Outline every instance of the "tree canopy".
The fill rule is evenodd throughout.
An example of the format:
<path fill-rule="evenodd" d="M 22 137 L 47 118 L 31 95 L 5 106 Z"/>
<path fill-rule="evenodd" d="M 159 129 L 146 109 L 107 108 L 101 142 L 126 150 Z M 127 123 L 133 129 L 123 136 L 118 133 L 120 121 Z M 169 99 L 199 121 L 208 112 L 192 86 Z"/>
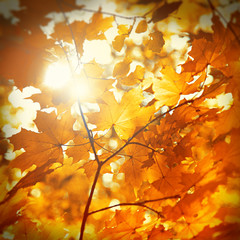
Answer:
<path fill-rule="evenodd" d="M 1 239 L 25 240 L 91 239 L 118 240 L 192 239 L 199 240 L 208 239 L 221 240 L 240 239 L 240 189 L 239 185 L 240 171 L 240 2 L 232 0 L 113 0 L 109 1 L 59 0 L 11 0 L 2 0 L 0 4 L 0 90 L 0 152 L 0 229 Z"/>

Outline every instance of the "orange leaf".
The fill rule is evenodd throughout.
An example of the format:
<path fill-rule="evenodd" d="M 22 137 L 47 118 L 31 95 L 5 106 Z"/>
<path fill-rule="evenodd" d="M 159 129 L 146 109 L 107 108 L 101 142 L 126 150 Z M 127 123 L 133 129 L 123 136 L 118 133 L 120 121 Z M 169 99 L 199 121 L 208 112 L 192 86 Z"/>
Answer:
<path fill-rule="evenodd" d="M 191 60 L 189 57 L 185 64 L 182 65 L 184 71 L 189 72 L 194 72 L 198 73 L 204 70 L 208 65 L 212 65 L 214 67 L 223 71 L 226 69 L 228 62 L 226 56 L 233 50 L 228 46 L 231 46 L 231 41 L 230 34 L 222 24 L 217 16 L 214 15 L 213 20 L 214 25 L 213 26 L 214 33 L 213 34 L 213 40 L 209 41 L 203 38 L 199 39 L 194 39 L 192 44 L 192 48 L 189 54 L 191 56 Z"/>
<path fill-rule="evenodd" d="M 64 114 L 60 120 L 58 120 L 55 113 L 48 114 L 43 112 L 38 112 L 35 122 L 37 126 L 40 133 L 29 131 L 24 129 L 19 133 L 10 138 L 11 143 L 13 144 L 15 149 L 25 148 L 25 152 L 12 161 L 11 160 L 10 166 L 19 168 L 23 171 L 35 164 L 38 168 L 48 162 L 50 163 L 55 162 L 63 162 L 63 155 L 62 144 L 66 143 L 74 137 L 74 133 L 72 128 L 74 121 L 68 114 Z"/>
<path fill-rule="evenodd" d="M 160 50 L 161 52 L 163 46 L 165 43 L 165 42 L 163 38 L 163 34 L 159 31 L 154 32 L 149 34 L 149 39 L 146 44 L 146 47 L 153 52 L 160 53 Z"/>
<path fill-rule="evenodd" d="M 113 72 L 113 77 L 124 77 L 129 72 L 130 68 L 130 64 L 132 61 L 131 59 L 127 57 L 128 58 L 125 58 L 122 62 L 118 62 L 114 67 Z"/>
<path fill-rule="evenodd" d="M 164 105 L 171 106 L 177 104 L 180 98 L 180 96 L 183 92 L 185 85 L 185 79 L 182 79 L 180 75 L 176 73 L 172 67 L 167 67 L 161 71 L 163 75 L 163 79 L 161 80 L 156 79 L 153 83 L 153 89 L 155 97 L 158 101 L 158 107 L 160 107 Z"/>
<path fill-rule="evenodd" d="M 10 201 L 3 203 L 5 204 L 0 205 L 0 230 L 3 230 L 4 227 L 13 223 L 18 220 L 19 216 L 17 215 L 17 211 L 21 209 L 21 207 L 23 207 L 27 201 L 26 196 L 27 198 L 27 192 L 22 191 L 18 191 L 18 192 Z"/>
<path fill-rule="evenodd" d="M 122 35 L 119 35 L 115 37 L 112 43 L 113 48 L 117 51 L 120 52 L 124 44 L 124 39 L 125 41 L 126 36 Z"/>
<path fill-rule="evenodd" d="M 97 130 L 104 130 L 109 129 L 113 126 L 118 136 L 122 139 L 128 139 L 134 132 L 137 126 L 142 126 L 148 122 L 154 112 L 154 107 L 139 107 L 144 98 L 142 95 L 142 91 L 140 88 L 136 88 L 124 94 L 120 103 L 118 103 L 111 92 L 106 92 L 103 97 L 105 104 L 100 104 L 100 112 L 88 114 L 89 122 L 97 125 Z"/>
<path fill-rule="evenodd" d="M 89 25 L 88 26 L 86 30 L 86 39 L 89 40 L 101 39 L 100 40 L 106 39 L 105 35 L 104 34 L 105 31 L 112 27 L 112 24 L 114 20 L 113 16 L 105 18 L 101 17 L 103 16 L 102 13 L 98 12 L 94 14 Z"/>
<path fill-rule="evenodd" d="M 137 65 L 135 71 L 130 73 L 126 78 L 120 79 L 120 82 L 124 85 L 130 85 L 130 86 L 135 84 L 138 83 L 143 80 L 145 71 L 145 68 L 139 65 Z"/>
<path fill-rule="evenodd" d="M 143 167 L 145 163 L 145 161 L 149 159 L 149 158 L 148 154 L 152 151 L 151 150 L 145 147 L 135 144 L 129 144 L 125 149 L 126 159 L 123 165 L 121 166 L 120 171 L 124 173 L 125 174 L 125 178 L 127 183 L 130 184 L 135 187 L 139 187 L 146 178 L 146 171 Z"/>
<path fill-rule="evenodd" d="M 114 240 L 124 240 L 135 239 L 139 240 L 142 239 L 140 234 L 136 232 L 136 229 L 141 227 L 145 218 L 144 215 L 145 211 L 141 209 L 140 209 L 133 214 L 130 208 L 127 210 L 116 210 L 116 212 L 114 218 L 109 221 L 105 222 L 106 226 L 102 233 L 100 234 L 101 238 L 102 239 L 106 237 L 107 237 Z"/>
<path fill-rule="evenodd" d="M 147 24 L 146 20 L 141 20 L 138 25 L 135 31 L 137 33 L 142 33 L 146 31 L 147 29 Z"/>
<path fill-rule="evenodd" d="M 155 23 L 164 19 L 168 17 L 168 15 L 169 15 L 173 12 L 177 10 L 182 3 L 180 0 L 179 2 L 175 2 L 169 3 L 165 2 L 164 5 L 158 8 L 154 11 L 151 19 L 150 22 L 153 21 L 151 22 Z"/>

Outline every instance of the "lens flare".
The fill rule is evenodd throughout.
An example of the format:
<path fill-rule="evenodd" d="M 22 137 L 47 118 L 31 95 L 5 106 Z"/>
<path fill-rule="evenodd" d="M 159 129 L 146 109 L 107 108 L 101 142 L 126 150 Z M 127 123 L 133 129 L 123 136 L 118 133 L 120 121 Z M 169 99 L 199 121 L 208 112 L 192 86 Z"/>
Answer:
<path fill-rule="evenodd" d="M 49 65 L 46 71 L 44 83 L 47 86 L 54 89 L 58 89 L 62 88 L 68 84 L 71 80 L 72 76 L 71 75 L 71 71 L 68 65 L 64 63 L 60 62 L 55 62 L 57 63 L 51 63 L 53 64 Z"/>

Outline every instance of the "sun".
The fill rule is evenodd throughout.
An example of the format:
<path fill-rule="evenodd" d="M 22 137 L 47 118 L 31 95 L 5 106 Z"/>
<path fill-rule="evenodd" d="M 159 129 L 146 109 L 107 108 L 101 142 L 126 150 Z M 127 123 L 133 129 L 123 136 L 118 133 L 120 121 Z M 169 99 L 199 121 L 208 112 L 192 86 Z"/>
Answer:
<path fill-rule="evenodd" d="M 58 61 L 60 62 L 55 62 L 49 65 L 46 71 L 45 75 L 44 84 L 49 87 L 53 89 L 59 89 L 64 87 L 71 82 L 72 78 L 72 76 L 70 68 L 68 65 L 68 64 Z"/>
<path fill-rule="evenodd" d="M 86 81 L 86 78 L 81 78 L 81 75 L 76 73 L 72 73 L 69 64 L 62 61 L 58 61 L 51 64 L 47 67 L 45 74 L 44 81 L 44 85 L 54 90 L 64 90 L 68 91 L 69 95 L 83 99 L 90 95 L 90 86 L 89 81 Z"/>

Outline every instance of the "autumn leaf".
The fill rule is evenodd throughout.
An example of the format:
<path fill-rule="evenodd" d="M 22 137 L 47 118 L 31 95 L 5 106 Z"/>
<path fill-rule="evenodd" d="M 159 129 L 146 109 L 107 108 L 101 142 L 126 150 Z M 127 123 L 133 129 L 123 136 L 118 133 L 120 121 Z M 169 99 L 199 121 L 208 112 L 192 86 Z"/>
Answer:
<path fill-rule="evenodd" d="M 38 80 L 37 75 L 40 74 L 42 63 L 43 65 L 43 50 L 35 48 L 24 43 L 24 42 L 20 43 L 9 41 L 3 44 L 4 48 L 0 49 L 1 55 L 0 62 L 2 66 L 0 72 L 3 77 L 7 79 L 13 79 L 20 90 L 30 84 L 35 85 Z"/>
<path fill-rule="evenodd" d="M 68 150 L 67 148 L 66 153 L 69 157 L 73 157 L 73 163 L 77 162 L 80 160 L 88 160 L 90 155 L 89 156 L 91 149 L 90 144 L 91 143 L 82 137 L 83 136 L 77 135 L 73 140 L 73 144 L 69 144 L 68 146 Z"/>
<path fill-rule="evenodd" d="M 81 55 L 83 52 L 83 43 L 85 40 L 87 24 L 85 21 L 75 21 L 70 25 L 71 29 L 75 35 L 75 39 L 78 49 L 78 50 Z M 59 23 L 57 23 L 54 27 L 54 31 L 51 35 L 53 38 L 59 41 L 63 40 L 67 42 L 72 43 L 72 39 L 70 29 L 67 25 L 61 22 Z"/>
<path fill-rule="evenodd" d="M 26 197 L 27 193 L 23 191 L 19 191 L 11 200 L 0 205 L 0 217 L 1 215 L 0 222 L 0 227 L 1 231 L 2 231 L 4 227 L 9 225 L 15 222 L 20 217 L 16 214 L 18 210 L 19 210 L 25 205 L 27 200 Z"/>
<path fill-rule="evenodd" d="M 240 87 L 239 83 L 240 29 L 240 13 L 236 9 L 236 1 L 211 1 L 115 0 L 105 3 L 85 1 L 84 6 L 78 1 L 68 0 L 40 1 L 20 0 L 19 5 L 10 3 L 8 8 L 1 12 L 0 23 L 0 165 L 0 239 L 77 239 L 81 240 L 110 239 L 154 240 L 159 239 L 194 239 L 198 240 L 213 239 L 239 239 L 239 197 Z M 71 72 L 70 81 L 57 89 L 46 84 L 45 75 L 51 63 L 55 64 L 60 60 L 67 64 Z M 28 97 L 40 105 L 41 110 L 30 109 L 26 103 Z M 104 42 L 100 50 L 97 44 Z M 97 61 L 106 57 L 109 61 Z M 6 1 L 0 4 L 5 7 Z M 37 116 L 34 121 L 31 116 Z"/>
<path fill-rule="evenodd" d="M 160 51 L 161 51 L 164 44 L 165 44 L 165 39 L 164 41 L 162 32 L 158 31 L 156 31 L 154 32 L 149 34 L 149 38 L 147 42 L 146 40 L 145 46 L 146 44 L 147 49 L 151 50 L 153 52 L 160 53 Z"/>
<path fill-rule="evenodd" d="M 114 68 L 113 71 L 113 77 L 122 77 L 126 76 L 130 69 L 130 63 L 133 61 L 129 58 L 126 58 L 122 61 L 117 63 Z"/>
<path fill-rule="evenodd" d="M 170 231 L 163 229 L 165 228 L 161 225 L 157 227 L 154 227 L 148 234 L 148 239 L 151 240 L 159 240 L 170 239 L 172 237 L 172 233 Z"/>
<path fill-rule="evenodd" d="M 138 24 L 138 25 L 135 31 L 137 33 L 142 33 L 146 31 L 147 29 L 147 24 L 146 20 L 141 20 Z"/>
<path fill-rule="evenodd" d="M 185 73 L 184 75 L 178 74 L 170 67 L 166 67 L 160 72 L 163 74 L 163 78 L 161 80 L 155 79 L 153 83 L 153 89 L 156 100 L 158 100 L 157 105 L 159 107 L 166 105 L 170 106 L 174 105 L 178 102 L 186 87 L 187 86 L 186 81 L 190 81 L 191 75 L 188 75 L 188 77 Z"/>
<path fill-rule="evenodd" d="M 143 80 L 144 76 L 145 70 L 142 66 L 138 65 L 137 64 L 135 71 L 130 73 L 127 77 L 120 79 L 120 82 L 125 85 L 130 85 L 130 86 L 140 82 Z"/>
<path fill-rule="evenodd" d="M 179 166 L 171 168 L 167 167 L 164 163 L 164 161 L 166 157 L 159 154 L 158 154 L 154 156 L 155 164 L 154 164 L 148 169 L 147 176 L 148 180 L 157 190 L 165 195 L 168 195 L 175 194 L 181 190 L 183 186 L 180 184 L 181 178 L 180 172 L 181 166 Z"/>
<path fill-rule="evenodd" d="M 100 234 L 101 238 L 108 237 L 110 237 L 115 240 L 120 239 L 126 240 L 129 239 L 141 239 L 141 235 L 140 234 L 136 232 L 137 228 L 141 227 L 144 220 L 144 211 L 140 210 L 138 210 L 135 214 L 137 215 L 132 215 L 131 210 L 129 209 L 127 210 L 116 210 L 116 212 L 114 217 L 111 221 L 104 223 L 107 225 L 106 226 L 102 233 Z"/>
<path fill-rule="evenodd" d="M 99 39 L 101 40 L 106 39 L 104 32 L 109 29 L 112 25 L 114 19 L 113 16 L 112 16 L 105 18 L 102 17 L 102 13 L 98 12 L 97 11 L 92 17 L 91 21 L 88 26 L 86 30 L 86 39 L 89 40 Z"/>
<path fill-rule="evenodd" d="M 144 165 L 146 161 L 147 161 L 149 157 L 149 153 L 151 153 L 151 149 L 146 149 L 146 147 L 136 144 L 131 144 L 125 148 L 126 159 L 120 169 L 120 172 L 123 172 L 125 175 L 126 182 L 132 185 L 132 186 L 136 186 L 139 187 L 146 178 L 146 170 L 144 169 Z"/>
<path fill-rule="evenodd" d="M 205 226 L 209 224 L 209 220 L 211 219 L 211 226 L 215 226 L 221 223 L 222 222 L 217 219 L 212 217 L 216 214 L 218 207 L 211 204 L 206 204 L 198 202 L 191 202 L 189 203 L 186 197 L 185 203 L 184 205 L 178 204 L 181 206 L 179 206 L 184 216 L 185 220 L 181 221 L 180 219 L 175 226 L 175 230 L 180 238 L 184 236 L 187 239 L 191 239 L 204 229 Z"/>
<path fill-rule="evenodd" d="M 182 66 L 185 72 L 190 72 L 194 71 L 194 72 L 198 73 L 204 70 L 208 65 L 212 65 L 213 67 L 222 71 L 225 71 L 228 62 L 227 57 L 228 54 L 231 50 L 229 46 L 230 42 L 230 37 L 227 36 L 231 33 L 226 31 L 222 24 L 217 16 L 213 16 L 212 20 L 214 24 L 213 27 L 214 32 L 212 37 L 214 37 L 212 41 L 202 38 L 198 39 L 194 39 L 192 44 L 192 48 L 188 55 L 192 56 Z"/>
<path fill-rule="evenodd" d="M 124 43 L 126 36 L 124 35 L 117 35 L 114 39 L 112 43 L 114 49 L 119 52 L 121 51 L 124 45 Z"/>
<path fill-rule="evenodd" d="M 148 22 L 152 22 L 155 23 L 164 19 L 168 17 L 168 15 L 172 13 L 177 10 L 182 3 L 180 0 L 179 2 L 175 2 L 169 3 L 165 2 L 164 5 L 163 5 L 155 10 L 153 13 L 151 20 Z"/>
<path fill-rule="evenodd" d="M 34 132 L 30 131 L 24 129 L 19 133 L 10 138 L 10 140 L 16 150 L 23 147 L 26 151 L 11 162 L 11 167 L 16 167 L 25 170 L 30 167 L 34 164 L 38 167 L 40 167 L 46 163 L 61 162 L 63 161 L 63 154 L 62 145 L 66 143 L 74 137 L 74 134 L 72 130 L 74 119 L 69 118 L 69 114 L 64 114 L 60 120 L 58 120 L 54 112 L 50 113 L 39 112 L 35 121 L 38 127 L 39 133 Z"/>
<path fill-rule="evenodd" d="M 90 123 L 98 125 L 96 130 L 104 130 L 109 129 L 113 127 L 118 135 L 121 139 L 128 139 L 134 132 L 137 126 L 141 126 L 147 123 L 147 122 L 151 117 L 154 112 L 153 107 L 141 107 L 140 105 L 144 98 L 142 95 L 142 92 L 140 88 L 136 88 L 124 94 L 120 103 L 118 103 L 111 92 L 106 92 L 103 97 L 105 104 L 100 104 L 100 112 L 88 114 L 88 118 Z"/>

